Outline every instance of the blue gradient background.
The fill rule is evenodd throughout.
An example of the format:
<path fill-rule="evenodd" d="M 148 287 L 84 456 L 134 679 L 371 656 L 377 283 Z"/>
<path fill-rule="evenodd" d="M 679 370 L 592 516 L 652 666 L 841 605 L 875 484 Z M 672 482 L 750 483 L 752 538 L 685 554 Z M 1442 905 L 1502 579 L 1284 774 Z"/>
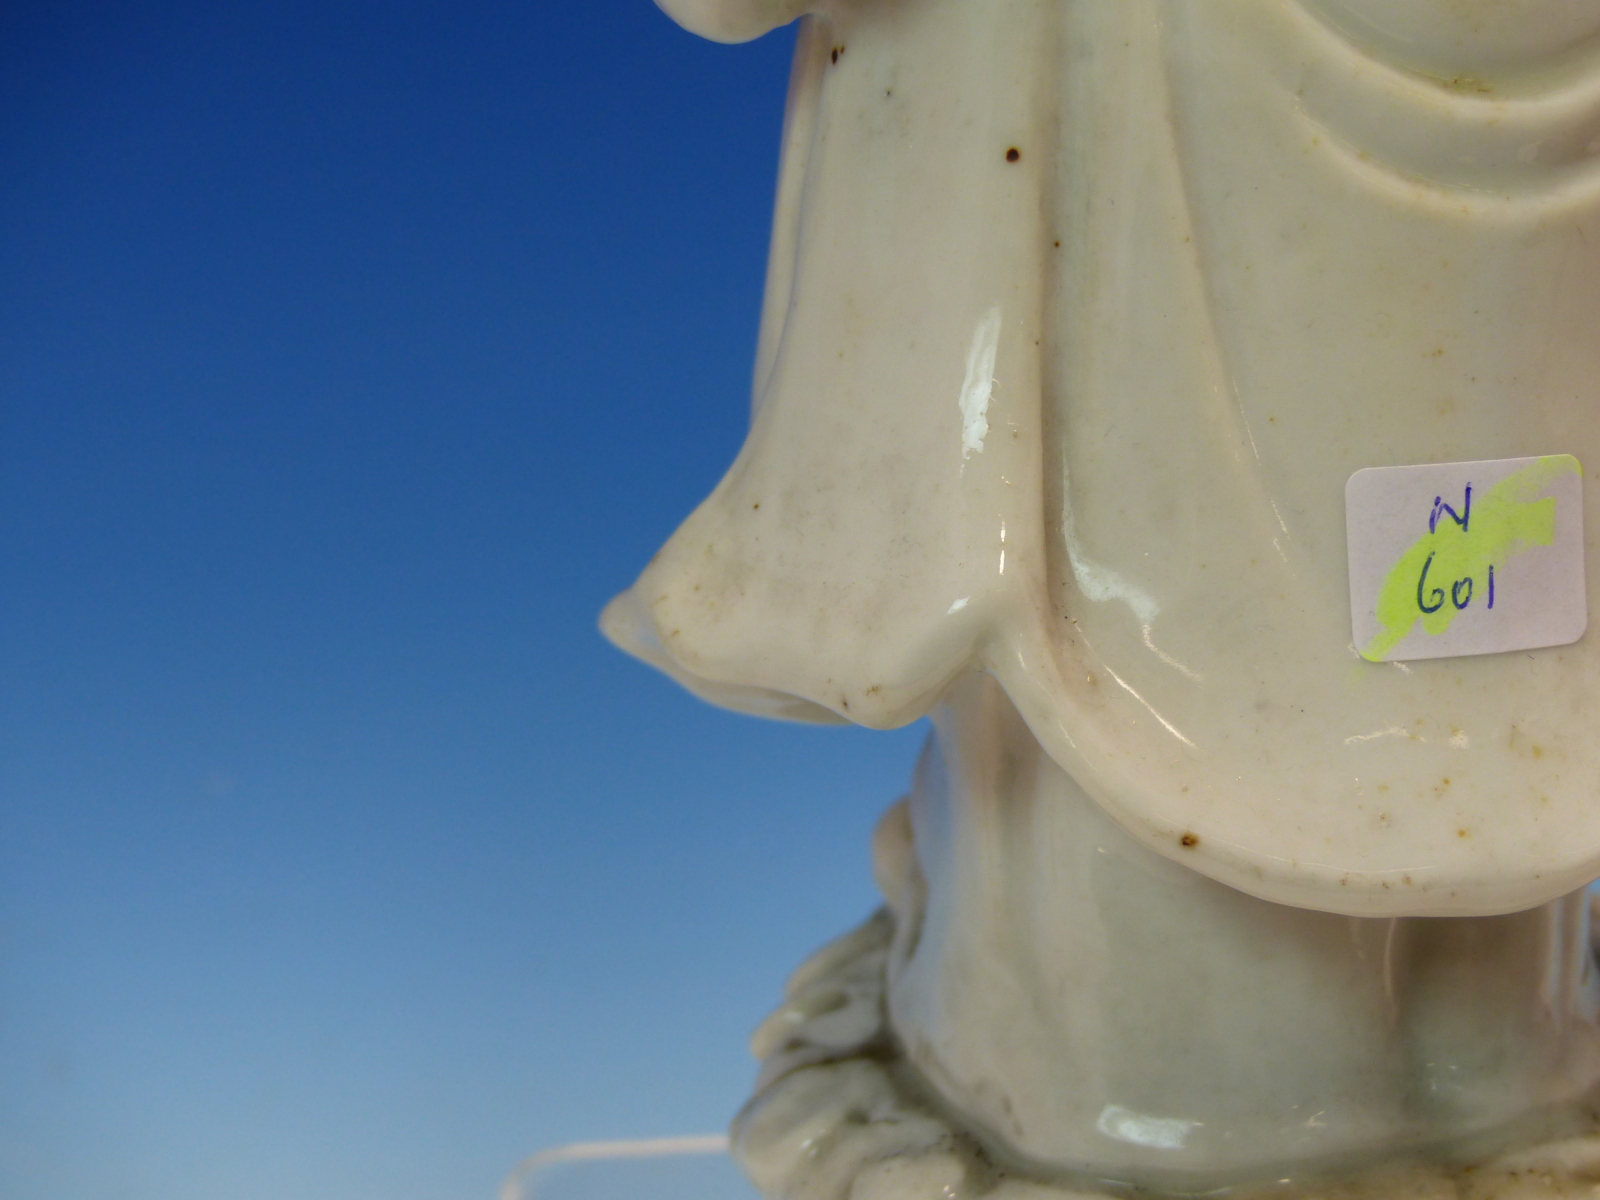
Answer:
<path fill-rule="evenodd" d="M 19 0 L 0 9 L 0 1065 L 0 1199 L 486 1198 L 517 1158 L 552 1142 L 720 1129 L 749 1086 L 745 1037 L 803 954 L 871 909 L 867 839 L 875 816 L 903 785 L 919 735 L 784 727 L 711 710 L 603 643 L 593 620 L 732 461 L 745 419 L 791 33 L 732 49 L 691 39 L 643 0 L 433 3 Z"/>

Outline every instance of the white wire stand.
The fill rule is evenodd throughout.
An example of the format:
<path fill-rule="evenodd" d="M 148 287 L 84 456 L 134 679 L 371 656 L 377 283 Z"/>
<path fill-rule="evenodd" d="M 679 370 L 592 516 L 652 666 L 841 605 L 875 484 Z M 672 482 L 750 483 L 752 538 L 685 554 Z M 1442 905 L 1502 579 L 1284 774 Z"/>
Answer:
<path fill-rule="evenodd" d="M 760 1200 L 759 1194 L 743 1175 L 728 1153 L 728 1138 L 723 1133 L 660 1138 L 576 1143 L 542 1150 L 517 1164 L 500 1188 L 499 1200 Z"/>

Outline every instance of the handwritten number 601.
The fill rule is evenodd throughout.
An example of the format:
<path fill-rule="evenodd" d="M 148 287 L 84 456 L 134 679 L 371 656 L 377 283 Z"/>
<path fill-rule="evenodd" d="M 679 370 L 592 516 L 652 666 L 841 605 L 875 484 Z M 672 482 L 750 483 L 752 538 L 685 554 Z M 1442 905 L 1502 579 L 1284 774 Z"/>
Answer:
<path fill-rule="evenodd" d="M 1426 584 L 1428 573 L 1436 553 L 1430 552 L 1419 575 L 1416 594 L 1418 608 L 1425 614 L 1431 614 L 1440 610 L 1445 602 L 1445 591 L 1438 586 L 1428 590 Z M 1473 591 L 1473 579 L 1469 576 L 1453 582 L 1450 592 L 1450 601 L 1456 610 L 1464 610 L 1471 602 Z M 1494 608 L 1495 592 L 1494 569 L 1491 564 L 1488 568 L 1488 608 Z"/>

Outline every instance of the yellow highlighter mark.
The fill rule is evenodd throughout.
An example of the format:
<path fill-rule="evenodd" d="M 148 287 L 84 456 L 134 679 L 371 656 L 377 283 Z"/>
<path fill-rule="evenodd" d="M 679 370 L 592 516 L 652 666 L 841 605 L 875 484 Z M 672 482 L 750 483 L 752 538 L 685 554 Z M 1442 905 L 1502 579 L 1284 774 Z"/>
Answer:
<path fill-rule="evenodd" d="M 1439 635 L 1476 600 L 1491 611 L 1495 602 L 1495 575 L 1513 555 L 1535 546 L 1551 546 L 1555 535 L 1556 500 L 1539 495 L 1558 477 L 1581 473 L 1577 460 L 1569 455 L 1542 456 L 1476 496 L 1468 483 L 1457 505 L 1455 497 L 1437 497 L 1429 518 L 1429 531 L 1412 544 L 1388 572 L 1378 597 L 1376 615 L 1382 631 L 1360 652 L 1368 661 L 1383 661 L 1411 632 L 1419 620 L 1428 635 Z"/>

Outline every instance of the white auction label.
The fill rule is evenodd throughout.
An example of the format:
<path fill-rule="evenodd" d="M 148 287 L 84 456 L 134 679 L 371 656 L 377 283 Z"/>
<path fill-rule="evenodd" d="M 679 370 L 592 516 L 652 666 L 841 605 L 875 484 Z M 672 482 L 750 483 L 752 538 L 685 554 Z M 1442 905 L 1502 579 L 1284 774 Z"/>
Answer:
<path fill-rule="evenodd" d="M 1581 466 L 1571 454 L 1458 463 L 1370 468 L 1357 471 L 1346 484 L 1347 535 L 1354 645 L 1362 657 L 1375 662 L 1464 656 L 1563 645 L 1579 640 L 1587 625 Z"/>

